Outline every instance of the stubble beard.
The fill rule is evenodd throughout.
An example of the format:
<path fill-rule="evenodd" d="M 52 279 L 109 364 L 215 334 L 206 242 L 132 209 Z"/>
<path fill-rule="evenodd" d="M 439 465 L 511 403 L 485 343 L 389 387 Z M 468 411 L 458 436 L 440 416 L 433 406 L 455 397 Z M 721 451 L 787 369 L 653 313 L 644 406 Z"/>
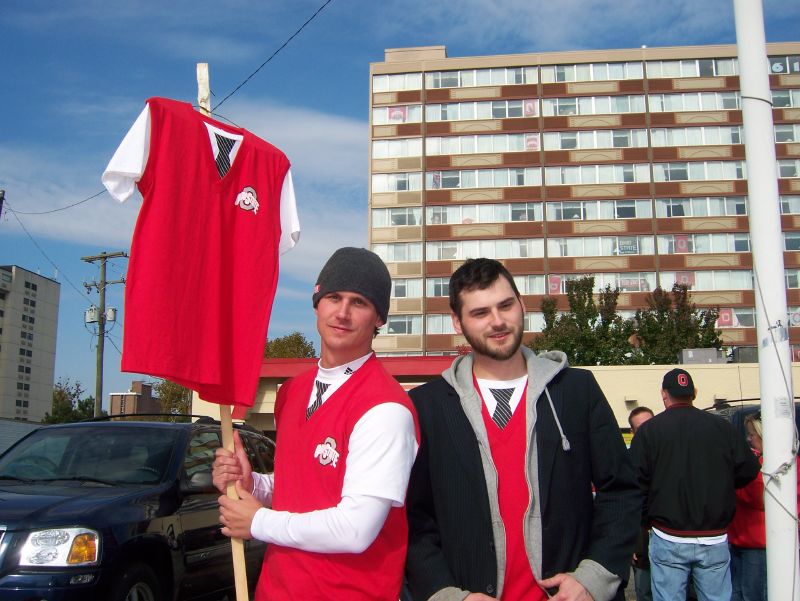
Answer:
<path fill-rule="evenodd" d="M 475 353 L 499 361 L 508 360 L 516 354 L 521 345 L 523 332 L 523 328 L 521 326 L 511 331 L 513 338 L 512 343 L 508 348 L 502 349 L 495 349 L 491 348 L 488 341 L 478 336 L 474 336 L 462 326 L 462 333 L 467 341 L 470 345 Z"/>

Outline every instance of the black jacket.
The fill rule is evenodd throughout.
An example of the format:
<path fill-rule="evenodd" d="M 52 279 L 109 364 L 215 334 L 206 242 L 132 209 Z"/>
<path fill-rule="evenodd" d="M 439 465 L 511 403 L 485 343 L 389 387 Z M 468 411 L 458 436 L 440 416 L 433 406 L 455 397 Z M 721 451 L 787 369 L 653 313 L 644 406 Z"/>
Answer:
<path fill-rule="evenodd" d="M 760 468 L 758 460 L 749 448 L 743 435 L 737 432 L 727 420 L 696 408 L 689 403 L 674 405 L 644 423 L 633 438 L 631 450 L 639 481 L 645 496 L 643 519 L 646 525 L 654 526 L 669 534 L 691 536 L 710 536 L 723 534 L 734 515 L 736 503 L 735 489 L 744 486 L 756 477 Z"/>
<path fill-rule="evenodd" d="M 541 501 L 542 551 L 542 578 L 574 570 L 582 559 L 591 559 L 623 581 L 616 598 L 623 599 L 624 583 L 628 577 L 641 504 L 640 493 L 614 416 L 591 372 L 567 368 L 556 375 L 548 385 L 555 409 L 571 448 L 565 452 L 552 411 L 544 394 L 538 397 L 535 436 L 537 452 L 539 489 L 532 491 Z M 414 600 L 422 601 L 446 587 L 497 595 L 497 559 L 491 519 L 490 506 L 477 437 L 461 406 L 459 396 L 451 385 L 441 378 L 410 392 L 418 413 L 422 442 L 410 479 L 407 501 L 410 537 L 406 572 Z M 593 499 L 592 483 L 598 493 Z"/>

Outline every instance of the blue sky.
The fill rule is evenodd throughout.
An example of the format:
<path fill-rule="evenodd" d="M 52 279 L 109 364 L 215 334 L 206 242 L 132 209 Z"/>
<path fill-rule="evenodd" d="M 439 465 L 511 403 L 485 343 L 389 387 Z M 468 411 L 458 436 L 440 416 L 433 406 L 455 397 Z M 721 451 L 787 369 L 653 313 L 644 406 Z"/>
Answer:
<path fill-rule="evenodd" d="M 13 214 L 0 217 L 0 264 L 16 264 L 62 282 L 55 378 L 72 378 L 94 391 L 94 339 L 83 323 L 83 312 L 98 296 L 86 293 L 81 283 L 98 278 L 98 268 L 81 261 L 80 256 L 128 249 L 141 197 L 120 205 L 105 194 L 70 209 L 42 215 L 27 214 L 61 208 L 101 191 L 100 174 L 149 96 L 164 96 L 196 103 L 195 63 L 209 62 L 213 105 L 237 86 L 323 4 L 325 0 L 211 1 L 101 0 L 4 0 L 0 12 L 2 93 L 0 97 L 0 183 L 9 204 L 37 244 L 26 235 Z M 310 301 L 311 287 L 324 260 L 338 246 L 367 244 L 368 105 L 369 63 L 383 60 L 385 48 L 445 44 L 449 56 L 697 44 L 736 43 L 732 0 L 679 0 L 656 3 L 651 0 L 460 0 L 333 0 L 292 42 L 218 110 L 222 115 L 282 148 L 292 162 L 302 229 L 301 243 L 283 259 L 269 336 L 279 336 L 298 329 L 317 344 Z M 123 285 L 109 287 L 108 304 L 121 310 L 106 347 L 104 405 L 109 392 L 126 390 L 136 375 L 119 372 L 123 309 Z M 764 0 L 767 42 L 800 40 L 800 2 Z M 109 279 L 124 276 L 126 261 L 109 263 Z"/>

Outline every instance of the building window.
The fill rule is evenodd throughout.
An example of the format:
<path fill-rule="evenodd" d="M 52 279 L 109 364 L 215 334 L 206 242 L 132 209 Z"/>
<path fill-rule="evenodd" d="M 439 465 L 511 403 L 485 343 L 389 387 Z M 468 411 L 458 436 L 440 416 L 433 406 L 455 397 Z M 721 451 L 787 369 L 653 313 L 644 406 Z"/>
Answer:
<path fill-rule="evenodd" d="M 376 193 L 410 191 L 417 191 L 421 190 L 422 180 L 422 175 L 419 171 L 409 173 L 394 173 L 388 174 L 380 173 L 372 175 L 372 192 Z"/>
<path fill-rule="evenodd" d="M 381 332 L 384 333 L 400 335 L 417 334 L 421 334 L 422 315 L 389 315 L 387 319 L 387 323 L 381 327 Z"/>
<path fill-rule="evenodd" d="M 391 298 L 422 298 L 422 278 L 410 278 L 406 279 L 392 279 Z"/>
<path fill-rule="evenodd" d="M 782 89 L 780 90 L 772 90 L 772 102 L 774 108 L 795 108 L 800 107 L 800 89 Z"/>
<path fill-rule="evenodd" d="M 547 203 L 547 217 L 548 221 L 577 220 L 621 219 L 638 218 L 649 218 L 653 215 L 650 200 L 638 199 L 637 200 L 581 201 L 560 201 Z"/>
<path fill-rule="evenodd" d="M 681 198 L 662 198 L 656 199 L 656 217 L 694 217 L 747 215 L 746 196 L 736 197 L 703 197 Z"/>
<path fill-rule="evenodd" d="M 620 96 L 570 97 L 546 98 L 542 99 L 542 115 L 547 116 L 561 116 L 607 114 L 645 113 L 645 106 L 644 95 L 622 95 Z"/>
<path fill-rule="evenodd" d="M 651 129 L 652 145 L 656 147 L 675 146 L 685 146 L 742 144 L 742 131 L 740 126 L 709 126 L 707 127 L 670 128 L 657 128 Z"/>
<path fill-rule="evenodd" d="M 426 243 L 426 258 L 431 261 L 442 260 L 465 260 L 469 258 L 483 257 L 496 259 L 517 258 L 539 258 L 543 257 L 544 241 L 540 238 L 534 239 L 506 239 L 484 240 L 437 241 Z"/>
<path fill-rule="evenodd" d="M 372 141 L 372 158 L 376 159 L 406 157 L 417 157 L 422 155 L 422 138 L 410 138 L 408 139 L 376 140 Z"/>
<path fill-rule="evenodd" d="M 544 314 L 540 312 L 526 312 L 524 315 L 524 321 L 523 328 L 525 332 L 543 332 L 545 325 Z"/>
<path fill-rule="evenodd" d="M 518 290 L 521 295 L 541 295 L 546 293 L 545 279 L 545 275 L 514 275 L 514 281 Z"/>
<path fill-rule="evenodd" d="M 724 110 L 735 110 L 740 108 L 740 97 L 738 92 L 685 92 L 687 93 L 663 94 L 650 94 L 649 99 L 649 107 L 651 112 L 672 112 L 695 111 Z"/>
<path fill-rule="evenodd" d="M 404 74 L 388 74 L 374 75 L 372 79 L 372 86 L 373 92 L 401 91 L 408 90 L 418 90 L 422 88 L 422 73 L 406 73 Z"/>
<path fill-rule="evenodd" d="M 445 278 L 426 278 L 426 297 L 449 297 L 449 278 Z"/>
<path fill-rule="evenodd" d="M 603 236 L 599 237 L 583 237 L 549 238 L 547 242 L 548 256 L 554 257 L 614 256 L 619 255 L 652 255 L 654 251 L 654 241 L 652 236 Z"/>
<path fill-rule="evenodd" d="M 535 84 L 538 80 L 536 67 L 506 67 L 508 68 L 467 69 L 452 71 L 426 72 L 426 87 L 430 89 L 500 85 Z"/>
<path fill-rule="evenodd" d="M 720 270 L 718 271 L 686 271 L 672 272 L 666 271 L 660 273 L 660 284 L 663 290 L 671 289 L 675 283 L 684 284 L 696 291 L 739 290 L 753 290 L 753 274 L 751 270 Z"/>
<path fill-rule="evenodd" d="M 800 140 L 800 124 L 774 124 L 775 140 L 776 143 L 791 143 Z"/>
<path fill-rule="evenodd" d="M 538 202 L 533 203 L 512 203 L 469 205 L 431 206 L 426 207 L 426 224 L 458 224 L 481 223 L 505 223 L 513 221 L 541 221 L 543 212 L 542 203 Z"/>
<path fill-rule="evenodd" d="M 699 161 L 693 162 L 653 163 L 653 169 L 654 181 L 658 182 L 677 181 L 728 180 L 745 179 L 745 166 L 744 161 Z"/>
<path fill-rule="evenodd" d="M 426 172 L 426 190 L 446 189 L 491 188 L 525 186 L 537 186 L 541 184 L 541 170 L 537 167 L 530 167 L 526 168 L 509 168 Z"/>
<path fill-rule="evenodd" d="M 450 314 L 426 314 L 426 334 L 455 334 L 456 332 Z"/>
<path fill-rule="evenodd" d="M 590 165 L 545 167 L 545 181 L 547 185 L 607 184 L 616 183 L 650 182 L 650 168 L 648 164 L 613 164 L 611 165 Z"/>
<path fill-rule="evenodd" d="M 502 100 L 436 104 L 426 104 L 425 109 L 426 120 L 430 122 L 470 120 L 485 120 L 528 117 L 538 117 L 538 99 L 523 99 L 521 100 Z"/>
<path fill-rule="evenodd" d="M 800 73 L 800 56 L 775 56 L 769 57 L 770 68 L 770 72 L 775 74 L 790 73 Z"/>
<path fill-rule="evenodd" d="M 634 130 L 607 130 L 585 131 L 561 131 L 544 133 L 544 150 L 552 150 L 583 149 L 629 147 L 647 147 L 647 132 L 644 128 Z"/>
<path fill-rule="evenodd" d="M 658 236 L 658 250 L 660 254 L 689 254 L 750 252 L 749 234 L 745 233 L 738 234 L 726 233 L 718 234 L 674 234 Z"/>
<path fill-rule="evenodd" d="M 405 208 L 372 209 L 372 227 L 378 227 L 416 226 L 421 224 L 421 207 L 403 207 Z"/>
<path fill-rule="evenodd" d="M 541 66 L 542 83 L 588 81 L 601 81 L 631 79 L 643 79 L 643 68 L 641 62 L 598 63 Z"/>
<path fill-rule="evenodd" d="M 372 110 L 372 119 L 373 125 L 386 125 L 406 123 L 417 123 L 421 122 L 422 114 L 422 109 L 421 105 L 399 105 L 393 106 L 374 107 Z"/>
<path fill-rule="evenodd" d="M 784 160 L 778 160 L 779 178 L 795 178 L 800 177 L 800 160 Z"/>
<path fill-rule="evenodd" d="M 781 214 L 800 214 L 800 195 L 780 195 L 780 200 Z"/>
<path fill-rule="evenodd" d="M 490 134 L 438 137 L 426 137 L 426 155 L 450 155 L 532 151 L 539 151 L 539 133 L 523 133 L 519 134 Z"/>
<path fill-rule="evenodd" d="M 652 79 L 659 78 L 705 77 L 736 75 L 738 71 L 736 58 L 722 58 L 720 59 L 692 59 L 647 61 L 647 77 Z"/>
<path fill-rule="evenodd" d="M 800 232 L 786 232 L 783 234 L 784 242 L 784 249 L 787 251 L 800 251 Z"/>
<path fill-rule="evenodd" d="M 418 242 L 412 242 L 410 243 L 402 243 L 372 244 L 372 250 L 385 262 L 414 262 L 421 261 L 422 244 Z"/>

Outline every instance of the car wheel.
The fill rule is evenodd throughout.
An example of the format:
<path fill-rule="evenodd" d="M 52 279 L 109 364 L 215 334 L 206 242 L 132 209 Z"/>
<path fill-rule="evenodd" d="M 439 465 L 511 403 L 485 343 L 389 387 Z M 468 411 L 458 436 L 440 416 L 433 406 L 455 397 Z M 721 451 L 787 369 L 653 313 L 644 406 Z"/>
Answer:
<path fill-rule="evenodd" d="M 115 601 L 163 601 L 159 583 L 155 573 L 150 567 L 142 563 L 133 563 L 125 566 L 117 575 L 111 599 Z"/>

